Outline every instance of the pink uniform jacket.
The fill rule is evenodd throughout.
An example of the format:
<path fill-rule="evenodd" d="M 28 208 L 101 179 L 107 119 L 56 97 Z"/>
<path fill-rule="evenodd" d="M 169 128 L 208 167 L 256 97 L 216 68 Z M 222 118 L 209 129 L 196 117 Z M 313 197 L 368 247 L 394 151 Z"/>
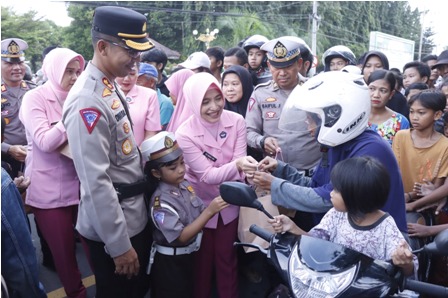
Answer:
<path fill-rule="evenodd" d="M 23 100 L 19 116 L 25 127 L 28 146 L 27 151 L 25 175 L 30 177 L 31 183 L 27 190 L 26 203 L 34 207 L 45 209 L 64 207 L 79 204 L 79 180 L 72 160 L 59 152 L 59 148 L 68 140 L 62 121 L 62 105 L 68 93 L 60 90 L 60 84 L 67 65 L 74 58 L 80 60 L 81 70 L 84 66 L 84 58 L 69 49 L 59 49 L 59 55 L 50 57 L 55 61 L 46 60 L 48 65 L 44 65 L 48 79 L 46 83 L 26 93 Z"/>
<path fill-rule="evenodd" d="M 161 130 L 160 119 L 160 110 L 156 91 L 142 86 L 134 85 L 134 87 L 130 90 L 126 96 L 133 124 L 133 130 L 135 139 L 138 146 L 140 146 L 144 139 L 145 131 L 155 131 L 157 132 Z"/>
<path fill-rule="evenodd" d="M 193 115 L 180 126 L 176 133 L 176 138 L 183 151 L 187 170 L 186 179 L 191 183 L 197 194 L 204 202 L 207 206 L 215 197 L 219 196 L 219 185 L 223 182 L 227 181 L 244 180 L 245 177 L 243 172 L 239 172 L 236 166 L 235 160 L 246 155 L 246 128 L 244 118 L 239 114 L 225 110 L 222 113 L 218 128 L 217 138 L 215 139 L 202 124 L 198 116 L 200 117 L 200 108 L 205 92 L 211 84 L 215 84 L 219 87 L 219 83 L 211 76 L 203 76 L 200 74 L 195 74 L 188 80 L 196 80 L 200 81 L 200 87 L 192 90 L 183 90 L 189 98 L 192 107 Z M 235 206 L 230 206 L 220 212 L 224 225 L 238 218 L 239 207 Z M 216 228 L 217 225 L 218 215 L 216 215 L 207 222 L 206 228 Z"/>

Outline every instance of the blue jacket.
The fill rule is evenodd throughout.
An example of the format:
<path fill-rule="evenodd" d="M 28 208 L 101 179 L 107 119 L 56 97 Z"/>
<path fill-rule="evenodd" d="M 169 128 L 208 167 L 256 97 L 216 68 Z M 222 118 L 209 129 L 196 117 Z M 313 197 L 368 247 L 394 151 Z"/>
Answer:
<path fill-rule="evenodd" d="M 389 213 L 394 219 L 400 231 L 407 233 L 406 217 L 404 191 L 401 175 L 398 165 L 392 150 L 388 142 L 382 138 L 379 134 L 367 128 L 367 130 L 354 139 L 335 147 L 329 148 L 326 158 L 324 156 L 317 167 L 311 180 L 299 174 L 297 170 L 281 162 L 279 164 L 273 175 L 280 178 L 275 178 L 272 183 L 271 190 L 272 200 L 274 204 L 299 210 L 316 213 L 316 218 L 315 225 L 319 222 L 323 212 L 328 211 L 332 206 L 330 199 L 330 192 L 334 189 L 330 182 L 330 175 L 331 171 L 337 162 L 353 157 L 360 156 L 370 156 L 379 160 L 386 168 L 390 175 L 391 183 L 391 187 L 387 201 L 382 210 Z"/>
<path fill-rule="evenodd" d="M 25 214 L 21 197 L 9 174 L 2 168 L 1 182 L 2 180 L 1 196 L 1 273 L 8 287 L 10 297 L 25 297 L 30 298 L 39 297 L 47 297 L 42 285 L 39 281 L 38 276 L 38 266 L 36 252 L 31 239 L 30 229 Z"/>

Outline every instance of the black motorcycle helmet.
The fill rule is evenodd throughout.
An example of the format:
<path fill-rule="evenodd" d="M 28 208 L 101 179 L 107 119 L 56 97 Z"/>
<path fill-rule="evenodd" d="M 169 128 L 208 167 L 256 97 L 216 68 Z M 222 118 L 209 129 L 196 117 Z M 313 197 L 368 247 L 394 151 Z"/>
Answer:
<path fill-rule="evenodd" d="M 325 72 L 330 71 L 330 63 L 332 59 L 338 57 L 343 59 L 347 61 L 347 65 L 356 65 L 357 61 L 355 56 L 353 52 L 347 47 L 342 45 L 338 45 L 332 47 L 325 51 L 325 52 L 322 57 L 322 62 L 324 65 L 324 70 Z"/>

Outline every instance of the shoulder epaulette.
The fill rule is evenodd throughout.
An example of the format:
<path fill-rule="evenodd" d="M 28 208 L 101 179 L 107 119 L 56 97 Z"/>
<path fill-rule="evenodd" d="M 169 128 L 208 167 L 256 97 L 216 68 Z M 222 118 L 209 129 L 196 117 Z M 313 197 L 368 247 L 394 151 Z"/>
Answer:
<path fill-rule="evenodd" d="M 262 83 L 259 84 L 254 87 L 254 90 L 259 89 L 257 88 L 269 86 L 272 82 L 272 80 Z"/>

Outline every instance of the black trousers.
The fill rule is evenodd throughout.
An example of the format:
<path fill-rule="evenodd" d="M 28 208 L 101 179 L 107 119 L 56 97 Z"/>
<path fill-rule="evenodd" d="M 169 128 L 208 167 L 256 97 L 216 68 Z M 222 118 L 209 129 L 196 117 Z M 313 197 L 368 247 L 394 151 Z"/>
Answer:
<path fill-rule="evenodd" d="M 151 280 L 152 284 L 151 289 L 151 298 L 193 298 L 194 272 L 194 253 L 176 256 L 169 256 L 158 253 L 156 253 L 153 266 L 151 272 Z"/>
<path fill-rule="evenodd" d="M 94 268 L 94 273 L 96 281 L 96 298 L 143 298 L 149 290 L 150 284 L 150 278 L 146 273 L 146 269 L 149 259 L 149 255 L 152 242 L 152 236 L 148 224 L 144 230 L 130 239 L 133 247 L 137 253 L 140 266 L 140 271 L 138 275 L 128 279 L 124 276 L 115 274 L 115 264 L 110 255 L 105 252 L 105 243 L 94 241 L 84 238 L 90 250 L 91 262 Z"/>

